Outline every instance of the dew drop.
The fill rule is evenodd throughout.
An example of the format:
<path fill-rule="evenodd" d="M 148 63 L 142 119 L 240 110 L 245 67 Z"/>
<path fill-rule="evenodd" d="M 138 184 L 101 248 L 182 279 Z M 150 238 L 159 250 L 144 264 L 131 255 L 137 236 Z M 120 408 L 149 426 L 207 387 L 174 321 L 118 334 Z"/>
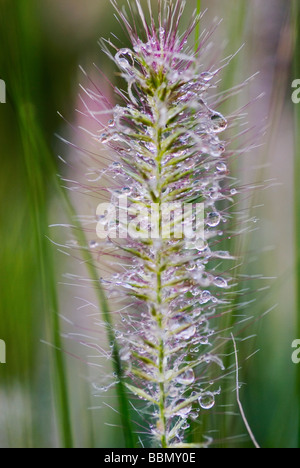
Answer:
<path fill-rule="evenodd" d="M 202 311 L 203 310 L 199 308 L 195 308 L 197 309 L 194 309 L 193 314 L 192 313 L 193 318 L 197 318 L 201 315 Z"/>
<path fill-rule="evenodd" d="M 178 416 L 179 416 L 185 419 L 188 416 L 192 409 L 192 407 L 191 405 L 187 405 L 180 409 L 174 414 Z M 181 399 L 176 402 L 176 406 L 178 406 L 185 403 L 186 400 L 185 399 Z"/>
<path fill-rule="evenodd" d="M 160 26 L 159 31 L 160 40 L 163 41 L 165 37 L 166 32 L 164 28 L 162 26 L 161 28 Z"/>
<path fill-rule="evenodd" d="M 210 154 L 214 157 L 220 157 L 225 150 L 225 146 L 223 144 L 219 143 L 211 146 L 210 150 Z"/>
<path fill-rule="evenodd" d="M 206 290 L 202 292 L 201 297 L 201 304 L 205 304 L 209 302 L 212 298 L 212 296 L 210 292 Z"/>
<path fill-rule="evenodd" d="M 94 249 L 98 247 L 98 242 L 94 240 L 90 241 L 89 245 L 91 249 Z"/>
<path fill-rule="evenodd" d="M 214 407 L 215 403 L 215 398 L 213 393 L 209 392 L 207 392 L 199 397 L 199 404 L 201 407 L 202 408 L 208 410 Z"/>
<path fill-rule="evenodd" d="M 169 391 L 169 396 L 173 398 L 179 397 L 178 396 L 178 389 L 175 387 L 171 387 Z"/>
<path fill-rule="evenodd" d="M 220 162 L 216 164 L 216 167 L 217 171 L 222 172 L 227 172 L 227 165 L 225 163 L 221 162 Z"/>
<path fill-rule="evenodd" d="M 209 189 L 209 195 L 212 200 L 218 200 L 220 195 L 219 194 L 219 189 L 217 188 L 211 187 L 213 188 Z"/>
<path fill-rule="evenodd" d="M 188 422 L 184 422 L 186 423 L 184 424 L 180 427 L 184 430 L 188 430 L 186 429 L 190 428 L 190 424 Z"/>
<path fill-rule="evenodd" d="M 177 382 L 184 385 L 190 385 L 195 381 L 195 377 L 194 372 L 192 369 L 188 369 L 177 377 Z"/>
<path fill-rule="evenodd" d="M 237 190 L 235 189 L 231 189 L 230 193 L 232 194 L 230 195 L 236 195 L 237 194 Z"/>
<path fill-rule="evenodd" d="M 194 263 L 193 261 L 189 263 L 186 267 L 186 268 L 188 271 L 192 271 L 195 270 L 196 266 L 195 261 Z"/>
<path fill-rule="evenodd" d="M 199 276 L 199 285 L 200 283 L 202 287 L 209 287 L 212 283 L 212 276 L 206 272 L 203 272 L 201 276 Z"/>
<path fill-rule="evenodd" d="M 123 69 L 127 70 L 131 68 L 133 66 L 134 62 L 133 56 L 132 52 L 128 49 L 121 49 L 115 56 L 116 63 Z M 129 61 L 130 59 L 131 63 L 130 65 Z M 128 59 L 126 58 L 127 56 L 128 58 Z"/>
<path fill-rule="evenodd" d="M 195 335 L 196 331 L 196 327 L 194 326 L 190 326 L 190 327 L 186 329 L 177 335 L 180 338 L 185 339 L 187 340 L 191 338 Z"/>
<path fill-rule="evenodd" d="M 200 336 L 199 343 L 202 345 L 208 345 L 209 343 L 209 341 L 208 336 L 202 336 L 201 338 Z"/>
<path fill-rule="evenodd" d="M 208 245 L 207 241 L 206 241 L 201 238 L 200 238 L 196 240 L 195 244 L 195 248 L 200 252 L 205 252 L 207 248 L 208 250 Z"/>
<path fill-rule="evenodd" d="M 215 257 L 219 258 L 230 259 L 231 257 L 230 253 L 227 251 L 215 251 L 214 254 Z"/>
<path fill-rule="evenodd" d="M 99 141 L 104 144 L 108 142 L 110 138 L 109 134 L 107 133 L 102 133 L 100 136 Z"/>
<path fill-rule="evenodd" d="M 192 420 L 196 420 L 198 417 L 198 413 L 195 411 L 194 411 L 190 413 L 189 416 Z"/>
<path fill-rule="evenodd" d="M 122 190 L 122 194 L 129 196 L 131 195 L 132 191 L 133 190 L 129 187 L 123 187 Z"/>
<path fill-rule="evenodd" d="M 183 315 L 182 316 L 180 315 L 171 320 L 170 325 L 170 330 L 175 334 L 177 338 L 181 339 L 185 339 L 187 340 L 194 336 L 196 332 L 196 327 L 191 322 L 189 318 Z"/>
<path fill-rule="evenodd" d="M 129 349 L 128 348 L 124 348 L 120 350 L 120 358 L 122 361 L 126 361 L 130 359 L 131 353 Z"/>
<path fill-rule="evenodd" d="M 208 72 L 202 72 L 204 73 L 200 73 L 202 74 L 200 75 L 203 80 L 203 81 L 207 82 L 211 81 L 214 76 L 212 73 Z"/>
<path fill-rule="evenodd" d="M 218 226 L 221 220 L 221 217 L 219 213 L 217 212 L 212 212 L 208 214 L 207 222 L 206 220 L 208 226 L 213 227 L 214 227 Z"/>
<path fill-rule="evenodd" d="M 228 283 L 227 282 L 224 278 L 220 277 L 216 277 L 214 280 L 214 285 L 220 288 L 226 288 L 228 287 Z"/>
<path fill-rule="evenodd" d="M 217 112 L 216 112 L 211 116 L 211 120 L 213 124 L 213 128 L 212 129 L 214 133 L 219 133 L 224 131 L 225 130 L 226 130 L 228 124 L 227 121 L 223 115 Z"/>

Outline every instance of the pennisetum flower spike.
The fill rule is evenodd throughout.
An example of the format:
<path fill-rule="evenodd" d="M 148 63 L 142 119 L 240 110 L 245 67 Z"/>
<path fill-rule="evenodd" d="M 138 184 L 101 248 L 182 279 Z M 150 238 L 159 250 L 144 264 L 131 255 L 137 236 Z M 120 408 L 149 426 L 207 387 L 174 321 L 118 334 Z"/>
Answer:
<path fill-rule="evenodd" d="M 115 332 L 124 372 L 125 383 L 129 392 L 145 402 L 149 419 L 149 430 L 156 445 L 163 448 L 187 446 L 186 435 L 190 420 L 201 417 L 201 413 L 214 407 L 217 396 L 221 390 L 211 375 L 222 374 L 223 363 L 212 343 L 217 333 L 212 326 L 228 301 L 231 279 L 222 264 L 233 258 L 229 253 L 219 249 L 228 215 L 226 210 L 237 192 L 229 181 L 226 145 L 221 138 L 228 125 L 227 120 L 208 103 L 207 96 L 221 68 L 205 70 L 202 61 L 203 36 L 198 51 L 187 43 L 200 19 L 197 14 L 183 35 L 179 34 L 179 23 L 186 3 L 181 0 L 166 1 L 159 5 L 159 20 L 157 26 L 153 17 L 149 0 L 150 21 L 146 19 L 139 1 L 134 0 L 139 18 L 132 21 L 122 12 L 118 14 L 131 39 L 132 47 L 119 49 L 107 42 L 104 50 L 114 61 L 127 85 L 126 91 L 116 91 L 122 102 L 111 109 L 103 97 L 88 92 L 89 97 L 102 103 L 104 115 L 111 114 L 101 133 L 93 136 L 108 149 L 113 161 L 102 174 L 109 197 L 108 203 L 98 206 L 98 236 L 104 240 L 90 245 L 93 250 L 112 255 L 117 273 L 101 280 L 111 296 L 123 301 L 120 324 L 115 323 Z M 97 121 L 99 115 L 86 105 L 87 114 Z M 137 22 L 142 22 L 143 32 L 138 31 Z M 111 1 L 118 12 L 118 4 Z"/>

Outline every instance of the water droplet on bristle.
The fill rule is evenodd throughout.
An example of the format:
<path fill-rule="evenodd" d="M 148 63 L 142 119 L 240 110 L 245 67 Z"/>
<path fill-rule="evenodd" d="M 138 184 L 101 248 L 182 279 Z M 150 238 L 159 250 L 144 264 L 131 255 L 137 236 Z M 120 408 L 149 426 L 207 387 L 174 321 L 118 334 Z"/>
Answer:
<path fill-rule="evenodd" d="M 194 372 L 192 369 L 188 369 L 177 377 L 177 382 L 181 384 L 188 385 L 192 384 L 195 380 L 195 377 Z"/>
<path fill-rule="evenodd" d="M 219 144 L 213 144 L 210 149 L 210 152 L 211 156 L 216 157 L 220 157 L 225 151 L 225 146 L 221 143 L 217 143 Z"/>
<path fill-rule="evenodd" d="M 214 133 L 219 133 L 225 131 L 228 125 L 227 121 L 223 115 L 217 112 L 216 112 L 211 116 L 211 120 L 213 124 L 213 125 L 212 129 Z"/>
<path fill-rule="evenodd" d="M 196 420 L 198 417 L 198 413 L 195 411 L 194 411 L 190 413 L 189 416 L 192 420 Z"/>
<path fill-rule="evenodd" d="M 159 36 L 161 41 L 163 41 L 165 37 L 166 32 L 164 28 L 162 27 L 160 27 L 159 30 Z"/>
<path fill-rule="evenodd" d="M 201 304 L 205 304 L 209 302 L 212 298 L 212 296 L 210 292 L 208 291 L 203 291 L 201 295 Z"/>
<path fill-rule="evenodd" d="M 228 287 L 228 283 L 227 282 L 224 278 L 220 277 L 216 277 L 214 281 L 214 285 L 220 288 L 226 288 Z"/>
<path fill-rule="evenodd" d="M 208 72 L 202 72 L 200 76 L 203 81 L 207 82 L 211 81 L 214 76 L 212 73 Z"/>
<path fill-rule="evenodd" d="M 171 320 L 170 323 L 170 330 L 175 334 L 177 338 L 184 339 L 189 339 L 193 336 L 194 336 L 196 332 L 196 328 L 194 324 L 191 322 L 189 318 L 183 315 L 179 315 Z"/>
<path fill-rule="evenodd" d="M 132 52 L 128 49 L 121 49 L 115 56 L 115 60 L 118 65 L 123 69 L 126 70 L 130 69 L 133 65 L 134 64 L 134 60 Z M 130 62 L 131 60 L 131 64 Z"/>
<path fill-rule="evenodd" d="M 189 414 L 193 406 L 189 405 L 178 410 L 175 414 L 183 418 L 186 418 Z M 176 406 L 178 406 L 185 403 L 186 400 L 185 399 L 181 399 L 176 402 Z"/>
<path fill-rule="evenodd" d="M 209 344 L 209 340 L 208 336 L 202 336 L 201 338 L 200 336 L 199 343 L 202 345 L 207 345 Z"/>
<path fill-rule="evenodd" d="M 220 214 L 217 212 L 212 212 L 208 214 L 207 222 L 206 220 L 208 226 L 213 227 L 214 227 L 218 226 L 221 220 Z"/>
<path fill-rule="evenodd" d="M 98 242 L 93 240 L 94 241 L 90 241 L 89 245 L 91 249 L 94 249 L 98 247 Z"/>
<path fill-rule="evenodd" d="M 227 165 L 225 163 L 221 162 L 217 163 L 216 167 L 217 171 L 222 172 L 226 172 L 227 170 Z"/>
<path fill-rule="evenodd" d="M 207 410 L 213 408 L 215 404 L 215 398 L 213 393 L 209 392 L 207 392 L 207 393 L 200 396 L 198 402 L 199 400 L 199 405 L 200 405 L 202 409 L 206 409 Z"/>
<path fill-rule="evenodd" d="M 131 353 L 129 349 L 128 348 L 124 348 L 120 350 L 120 359 L 124 361 L 126 361 L 130 359 Z"/>
<path fill-rule="evenodd" d="M 107 133 L 102 133 L 100 136 L 99 140 L 100 142 L 105 144 L 106 143 L 109 141 L 110 137 L 111 136 Z"/>
<path fill-rule="evenodd" d="M 171 387 L 173 388 L 170 388 L 169 392 L 169 396 L 173 398 L 176 398 L 178 395 L 178 389 L 175 387 Z"/>
<path fill-rule="evenodd" d="M 195 270 L 196 266 L 195 262 L 191 261 L 193 262 L 190 262 L 189 265 L 188 263 L 186 267 L 187 271 L 191 271 Z"/>
<path fill-rule="evenodd" d="M 229 258 L 227 259 L 231 258 L 231 256 L 229 252 L 227 251 L 215 251 L 214 253 L 215 257 L 220 258 L 225 258 L 223 259 Z"/>
<path fill-rule="evenodd" d="M 127 195 L 127 196 L 131 195 L 132 191 L 133 190 L 129 187 L 123 187 L 122 190 L 122 194 Z"/>

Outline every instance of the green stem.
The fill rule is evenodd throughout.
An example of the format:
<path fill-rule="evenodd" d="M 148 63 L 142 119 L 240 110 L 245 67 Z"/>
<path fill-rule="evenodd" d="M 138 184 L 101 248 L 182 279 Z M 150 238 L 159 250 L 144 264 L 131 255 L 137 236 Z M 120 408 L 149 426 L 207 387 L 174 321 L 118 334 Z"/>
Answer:
<path fill-rule="evenodd" d="M 161 145 L 161 130 L 158 125 L 156 133 L 156 149 L 157 155 L 156 159 L 157 171 L 156 178 L 157 176 L 157 197 L 159 201 L 159 205 L 158 230 L 161 243 L 156 255 L 156 320 L 159 331 L 161 337 L 159 347 L 159 364 L 158 362 L 160 376 L 159 391 L 159 430 L 161 434 L 161 448 L 168 448 L 168 442 L 166 418 L 166 392 L 165 369 L 165 345 L 163 337 L 165 323 L 162 308 L 162 280 L 161 276 L 162 270 L 162 256 L 161 251 L 163 242 L 162 233 L 162 184 L 161 178 L 162 176 L 162 159 L 163 155 Z M 157 110 L 157 122 L 159 122 L 159 113 Z"/>
<path fill-rule="evenodd" d="M 162 448 L 167 448 L 168 444 L 165 409 L 166 405 L 165 373 L 165 350 L 164 341 L 161 337 L 159 348 L 159 372 L 160 376 L 159 391 L 160 395 L 159 400 L 160 428 L 161 434 L 161 444 Z M 162 290 L 161 275 L 161 256 L 158 252 L 157 261 L 157 306 L 158 306 L 157 323 L 161 336 L 164 331 L 164 325 L 163 314 L 161 311 L 162 302 L 161 295 Z M 161 208 L 160 210 L 160 221 L 161 219 Z"/>

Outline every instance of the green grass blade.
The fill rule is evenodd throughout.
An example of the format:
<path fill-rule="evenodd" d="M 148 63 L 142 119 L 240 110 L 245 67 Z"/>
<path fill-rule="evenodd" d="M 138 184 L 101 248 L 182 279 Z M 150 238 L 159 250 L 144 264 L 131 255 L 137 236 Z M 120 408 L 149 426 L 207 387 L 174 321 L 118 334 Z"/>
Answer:
<path fill-rule="evenodd" d="M 45 140 L 36 115 L 36 100 L 35 89 L 31 83 L 39 83 L 39 63 L 36 45 L 39 41 L 38 32 L 35 27 L 34 16 L 30 14 L 33 3 L 21 1 L 12 7 L 8 2 L 1 6 L 1 28 L 2 46 L 5 53 L 5 78 L 7 82 L 9 102 L 15 112 L 13 117 L 17 132 L 17 137 L 20 141 L 19 156 L 25 167 L 25 180 L 29 211 L 32 227 L 31 234 L 38 278 L 34 293 L 40 297 L 42 310 L 34 309 L 33 315 L 37 322 L 44 318 L 49 325 L 50 330 L 50 338 L 55 347 L 54 356 L 53 375 L 55 382 L 55 393 L 57 397 L 57 412 L 60 420 L 62 443 L 63 447 L 72 447 L 73 443 L 68 390 L 64 359 L 61 350 L 58 303 L 56 292 L 56 280 L 53 269 L 52 256 L 49 243 L 46 238 L 48 234 L 48 222 L 47 217 L 49 197 L 50 193 L 48 179 L 52 167 L 49 163 L 50 155 L 45 149 Z M 6 31 L 6 23 L 10 24 L 10 31 Z M 39 313 L 38 318 L 34 315 Z"/>

